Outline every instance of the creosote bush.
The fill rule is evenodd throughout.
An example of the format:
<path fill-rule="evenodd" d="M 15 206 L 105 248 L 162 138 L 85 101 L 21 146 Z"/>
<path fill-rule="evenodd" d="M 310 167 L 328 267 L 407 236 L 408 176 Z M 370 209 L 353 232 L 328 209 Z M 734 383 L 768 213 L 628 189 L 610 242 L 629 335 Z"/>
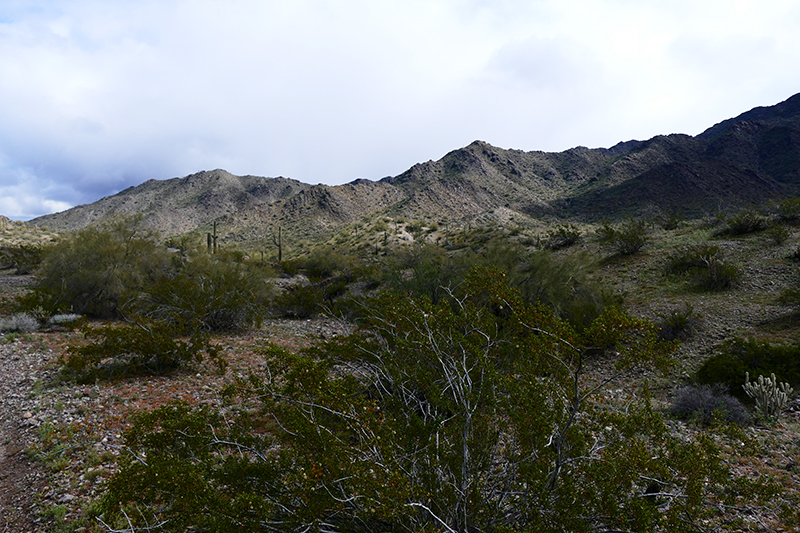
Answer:
<path fill-rule="evenodd" d="M 754 209 L 744 209 L 727 218 L 725 227 L 719 231 L 719 235 L 729 235 L 738 236 L 765 230 L 769 226 L 767 218 Z"/>
<path fill-rule="evenodd" d="M 205 358 L 210 359 L 221 370 L 225 368 L 226 362 L 219 348 L 211 344 L 209 336 L 195 327 L 193 334 L 184 340 L 179 335 L 188 329 L 159 321 L 138 320 L 127 324 L 109 324 L 101 326 L 93 326 L 87 323 L 82 324 L 79 328 L 87 342 L 73 343 L 59 361 L 66 376 L 82 383 L 92 383 L 98 379 L 118 379 L 139 375 L 158 375 L 167 374 L 192 363 L 199 363 Z"/>
<path fill-rule="evenodd" d="M 120 317 L 122 305 L 132 292 L 138 291 L 159 272 L 169 269 L 171 257 L 165 248 L 157 244 L 155 234 L 142 228 L 138 219 L 121 219 L 102 226 L 88 226 L 46 247 L 43 252 L 41 268 L 37 271 L 35 289 L 21 300 L 23 306 L 45 308 L 52 314 L 63 312 L 73 312 L 91 317 Z"/>
<path fill-rule="evenodd" d="M 263 348 L 265 370 L 242 379 L 226 390 L 231 402 L 221 410 L 173 404 L 137 416 L 126 436 L 126 450 L 103 498 L 101 519 L 112 527 L 139 528 L 161 523 L 176 531 L 322 531 L 373 532 L 398 531 L 692 531 L 696 523 L 721 524 L 754 505 L 768 505 L 780 488 L 769 480 L 739 480 L 722 461 L 714 439 L 702 433 L 688 440 L 672 436 L 644 388 L 623 405 L 610 404 L 602 392 L 618 378 L 645 367 L 666 369 L 674 344 L 659 343 L 654 325 L 610 308 L 580 334 L 546 307 L 530 305 L 509 287 L 501 271 L 478 269 L 436 304 L 429 299 L 389 293 L 364 303 L 360 331 L 300 354 L 269 345 Z M 608 366 L 610 374 L 599 387 L 584 374 L 591 359 Z"/>
<path fill-rule="evenodd" d="M 211 331 L 243 330 L 260 324 L 267 313 L 272 294 L 272 285 L 258 266 L 250 264 L 232 255 L 224 253 L 214 254 L 197 253 L 186 256 L 182 260 L 173 259 L 173 267 L 153 274 L 152 279 L 132 298 L 125 305 L 124 310 L 155 320 L 164 320 L 176 324 L 188 324 Z"/>
<path fill-rule="evenodd" d="M 597 232 L 601 242 L 606 242 L 618 253 L 622 255 L 632 255 L 638 253 L 649 241 L 649 237 L 647 229 L 647 224 L 645 220 L 632 217 L 627 220 L 615 228 L 606 222 L 603 225 Z"/>
<path fill-rule="evenodd" d="M 573 245 L 580 242 L 582 233 L 578 227 L 572 224 L 561 224 L 555 229 L 548 232 L 545 245 L 546 248 L 552 250 L 559 250 Z"/>
<path fill-rule="evenodd" d="M 665 267 L 665 274 L 680 277 L 689 281 L 695 290 L 714 291 L 727 289 L 732 287 L 739 281 L 741 274 L 739 267 L 725 259 L 722 250 L 716 245 L 701 243 L 703 244 L 690 245 L 670 256 Z"/>

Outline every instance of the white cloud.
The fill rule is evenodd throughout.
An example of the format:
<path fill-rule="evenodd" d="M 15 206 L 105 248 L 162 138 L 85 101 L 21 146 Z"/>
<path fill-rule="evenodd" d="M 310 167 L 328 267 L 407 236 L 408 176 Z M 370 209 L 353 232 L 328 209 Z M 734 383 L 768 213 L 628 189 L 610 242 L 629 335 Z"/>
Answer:
<path fill-rule="evenodd" d="M 580 0 L 386 0 L 319 0 L 147 1 L 53 0 L 46 2 L 4 2 L 0 9 L 0 148 L 7 155 L 2 167 L 3 209 L 39 215 L 57 206 L 90 201 L 150 178 L 168 178 L 210 168 L 225 168 L 234 173 L 292 177 L 309 182 L 341 183 L 359 177 L 378 178 L 399 173 L 418 161 L 434 158 L 478 138 L 507 148 L 561 150 L 577 145 L 609 146 L 619 141 L 673 132 L 697 133 L 716 122 L 758 105 L 772 105 L 798 91 L 800 74 L 790 67 L 800 61 L 800 12 L 793 2 Z M 12 202 L 7 194 L 22 195 Z"/>

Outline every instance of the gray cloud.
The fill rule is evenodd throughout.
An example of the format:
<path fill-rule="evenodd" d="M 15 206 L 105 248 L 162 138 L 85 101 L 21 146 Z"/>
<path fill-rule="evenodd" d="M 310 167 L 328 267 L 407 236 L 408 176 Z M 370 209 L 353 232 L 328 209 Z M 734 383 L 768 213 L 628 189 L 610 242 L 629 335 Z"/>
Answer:
<path fill-rule="evenodd" d="M 798 91 L 800 74 L 788 66 L 799 63 L 798 11 L 788 2 L 771 2 L 768 6 L 742 1 L 631 2 L 624 0 L 499 0 L 412 0 L 379 2 L 350 0 L 332 3 L 315 0 L 147 1 L 53 0 L 37 2 L 4 2 L 0 9 L 0 215 L 27 218 L 94 200 L 150 178 L 164 179 L 212 168 L 224 168 L 235 173 L 290 177 L 311 183 L 342 183 L 360 177 L 376 179 L 401 172 L 417 162 L 432 159 L 476 139 L 511 148 L 558 151 L 577 145 L 608 146 L 619 141 L 675 131 L 693 133 L 751 107 L 775 103 Z"/>

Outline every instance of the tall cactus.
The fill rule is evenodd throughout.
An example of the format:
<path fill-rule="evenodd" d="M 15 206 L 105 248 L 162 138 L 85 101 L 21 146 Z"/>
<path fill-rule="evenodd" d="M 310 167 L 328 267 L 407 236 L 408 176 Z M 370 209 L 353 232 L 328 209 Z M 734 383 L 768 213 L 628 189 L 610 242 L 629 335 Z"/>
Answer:
<path fill-rule="evenodd" d="M 749 372 L 746 373 L 746 381 L 743 387 L 745 391 L 756 403 L 756 409 L 765 419 L 778 418 L 786 407 L 789 397 L 793 391 L 789 384 L 784 382 L 778 383 L 774 373 L 767 379 L 761 374 L 757 381 L 751 382 L 749 378 Z"/>

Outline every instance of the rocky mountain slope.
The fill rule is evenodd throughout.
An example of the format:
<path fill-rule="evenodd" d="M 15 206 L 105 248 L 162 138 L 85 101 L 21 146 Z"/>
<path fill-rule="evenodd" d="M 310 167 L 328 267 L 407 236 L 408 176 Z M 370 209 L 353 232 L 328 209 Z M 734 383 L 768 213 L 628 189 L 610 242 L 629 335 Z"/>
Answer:
<path fill-rule="evenodd" d="M 205 171 L 182 178 L 151 180 L 90 204 L 35 219 L 29 223 L 55 231 L 70 231 L 115 215 L 141 214 L 146 224 L 168 236 L 211 231 L 212 222 L 218 222 L 221 242 L 233 242 L 252 247 L 267 246 L 279 228 L 294 239 L 319 239 L 355 222 L 380 216 L 459 224 L 496 209 L 509 210 L 521 219 L 559 218 L 593 220 L 620 218 L 654 206 L 661 210 L 674 210 L 693 217 L 714 211 L 722 204 L 725 208 L 761 204 L 769 199 L 800 193 L 800 93 L 777 105 L 757 108 L 713 126 L 698 136 L 675 134 L 642 141 L 625 141 L 611 148 L 575 148 L 558 153 L 502 149 L 478 140 L 437 160 L 418 164 L 398 176 L 372 181 L 362 179 L 340 186 L 310 185 L 289 179 L 235 176 L 223 170 Z"/>

